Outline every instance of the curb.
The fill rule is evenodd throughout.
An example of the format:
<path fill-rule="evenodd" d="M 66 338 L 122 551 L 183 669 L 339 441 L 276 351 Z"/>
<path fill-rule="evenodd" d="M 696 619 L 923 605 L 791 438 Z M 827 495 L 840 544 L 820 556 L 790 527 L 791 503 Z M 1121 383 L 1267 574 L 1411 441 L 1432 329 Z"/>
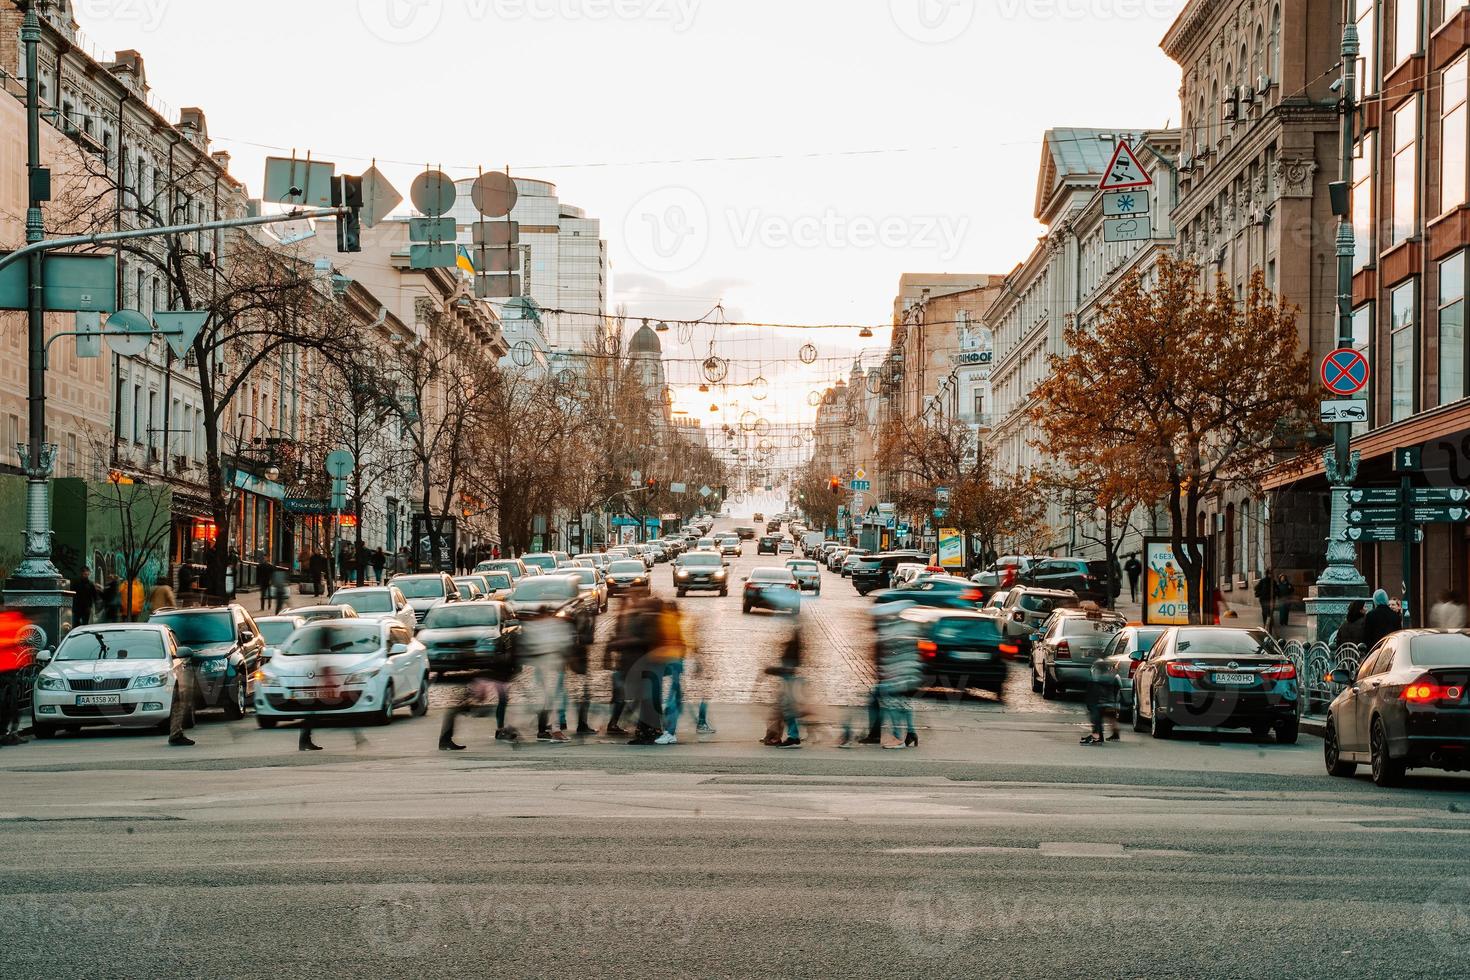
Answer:
<path fill-rule="evenodd" d="M 1324 736 L 1326 720 L 1325 717 L 1317 716 L 1305 716 L 1300 719 L 1299 725 L 1299 729 L 1302 733 L 1312 735 L 1320 738 Z"/>

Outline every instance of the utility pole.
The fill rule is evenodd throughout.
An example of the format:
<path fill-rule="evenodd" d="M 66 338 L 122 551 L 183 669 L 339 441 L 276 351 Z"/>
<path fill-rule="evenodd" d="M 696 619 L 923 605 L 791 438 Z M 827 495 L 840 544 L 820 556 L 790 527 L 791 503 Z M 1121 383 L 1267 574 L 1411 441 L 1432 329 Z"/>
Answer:
<path fill-rule="evenodd" d="M 1356 480 L 1360 456 L 1351 450 L 1352 423 L 1339 422 L 1334 425 L 1334 447 L 1324 454 L 1324 468 L 1332 494 L 1329 537 L 1326 550 L 1327 566 L 1312 591 L 1308 606 L 1316 641 L 1327 642 L 1344 621 L 1348 604 L 1355 599 L 1366 599 L 1367 583 L 1357 565 L 1356 545 L 1348 538 L 1348 504 L 1346 494 Z M 1351 213 L 1351 192 L 1353 184 L 1357 71 L 1360 41 L 1350 4 L 1343 3 L 1342 75 L 1339 82 L 1341 101 L 1341 167 L 1339 181 L 1332 186 L 1333 210 L 1339 219 L 1336 238 L 1338 262 L 1338 348 L 1353 348 L 1352 282 L 1355 253 L 1355 239 Z"/>

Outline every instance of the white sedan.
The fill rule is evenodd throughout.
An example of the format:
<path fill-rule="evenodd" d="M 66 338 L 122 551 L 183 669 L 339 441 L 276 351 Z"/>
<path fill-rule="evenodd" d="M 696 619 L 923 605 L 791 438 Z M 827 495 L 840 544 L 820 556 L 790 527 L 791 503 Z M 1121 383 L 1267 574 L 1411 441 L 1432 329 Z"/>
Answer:
<path fill-rule="evenodd" d="M 35 680 L 33 731 L 37 738 L 49 738 L 61 729 L 110 724 L 128 727 L 155 727 L 161 732 L 167 732 L 174 693 L 187 664 L 179 658 L 179 650 L 171 629 L 158 623 L 78 626 L 67 634 L 54 654 L 45 650 L 37 657 L 41 668 Z"/>
<path fill-rule="evenodd" d="M 279 721 L 312 716 L 362 716 L 374 724 L 391 724 L 395 708 L 408 706 L 413 717 L 422 717 L 429 709 L 429 662 L 425 647 L 414 638 L 411 630 L 394 620 L 358 619 L 312 623 L 292 633 L 272 660 L 257 672 L 255 694 L 256 719 L 261 728 L 274 728 Z"/>

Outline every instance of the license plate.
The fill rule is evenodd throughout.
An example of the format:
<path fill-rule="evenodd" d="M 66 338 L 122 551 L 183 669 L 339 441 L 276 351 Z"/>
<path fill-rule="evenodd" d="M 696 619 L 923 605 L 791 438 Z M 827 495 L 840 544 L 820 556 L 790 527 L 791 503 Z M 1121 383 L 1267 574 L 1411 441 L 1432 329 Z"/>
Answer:
<path fill-rule="evenodd" d="M 1256 675 L 1247 673 L 1217 673 L 1212 676 L 1215 683 L 1225 685 L 1246 685 L 1253 684 L 1256 679 Z"/>
<path fill-rule="evenodd" d="M 76 700 L 77 706 L 98 706 L 121 705 L 121 694 L 95 694 L 93 695 L 77 695 Z"/>
<path fill-rule="evenodd" d="M 961 660 L 987 660 L 992 659 L 992 653 L 984 651 L 955 651 L 954 658 Z"/>

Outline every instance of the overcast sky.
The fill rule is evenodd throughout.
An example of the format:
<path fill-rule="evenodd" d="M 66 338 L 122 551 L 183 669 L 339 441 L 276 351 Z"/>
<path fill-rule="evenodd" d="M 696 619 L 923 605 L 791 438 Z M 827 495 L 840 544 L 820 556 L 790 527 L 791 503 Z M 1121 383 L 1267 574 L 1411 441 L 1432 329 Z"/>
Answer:
<path fill-rule="evenodd" d="M 235 170 L 258 194 L 264 156 L 295 147 L 359 173 L 371 157 L 404 189 L 422 162 L 438 165 L 458 178 L 478 165 L 556 181 L 562 199 L 600 218 L 614 266 L 614 296 L 637 315 L 696 318 L 722 299 L 730 319 L 804 323 L 886 323 L 902 272 L 1007 272 L 1026 256 L 1041 230 L 1031 214 L 1043 131 L 1050 126 L 1150 127 L 1178 121 L 1179 72 L 1157 46 L 1185 0 L 254 0 L 246 6 L 199 0 L 74 0 L 84 32 L 103 51 L 134 47 L 143 52 L 154 93 L 170 105 L 204 107 L 215 144 L 233 153 Z M 791 341 L 748 337 L 731 348 L 736 357 L 788 359 Z M 813 338 L 823 356 L 849 356 L 860 344 L 852 333 L 824 332 Z"/>

